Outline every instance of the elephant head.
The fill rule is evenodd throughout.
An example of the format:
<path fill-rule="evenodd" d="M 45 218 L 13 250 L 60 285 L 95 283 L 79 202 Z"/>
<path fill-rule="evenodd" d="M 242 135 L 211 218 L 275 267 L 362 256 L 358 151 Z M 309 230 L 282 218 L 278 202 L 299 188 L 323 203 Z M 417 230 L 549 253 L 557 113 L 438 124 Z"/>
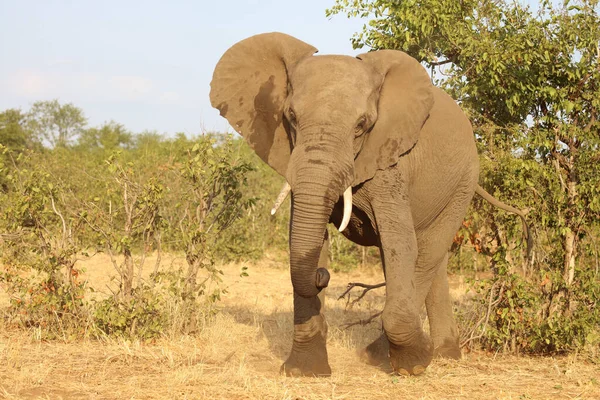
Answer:
<path fill-rule="evenodd" d="M 322 271 L 316 270 L 326 228 L 334 206 L 342 194 L 374 176 L 378 170 L 389 168 L 416 144 L 421 129 L 433 104 L 432 86 L 425 70 L 417 61 L 400 51 L 386 50 L 363 54 L 355 58 L 348 56 L 315 56 L 315 48 L 293 37 L 279 33 L 268 33 L 254 36 L 237 43 L 226 52 L 216 66 L 211 84 L 210 102 L 246 140 L 258 155 L 288 181 L 292 191 L 292 221 L 290 229 L 290 260 L 292 281 L 295 291 L 302 297 L 314 297 L 324 285 Z"/>

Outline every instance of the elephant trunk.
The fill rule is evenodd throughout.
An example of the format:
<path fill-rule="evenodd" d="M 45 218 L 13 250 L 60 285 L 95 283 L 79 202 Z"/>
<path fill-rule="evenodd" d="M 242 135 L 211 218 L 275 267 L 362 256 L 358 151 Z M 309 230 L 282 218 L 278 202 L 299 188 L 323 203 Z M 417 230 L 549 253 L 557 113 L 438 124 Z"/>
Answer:
<path fill-rule="evenodd" d="M 317 295 L 321 289 L 327 286 L 329 275 L 325 269 L 318 267 L 319 259 L 323 244 L 326 228 L 335 204 L 350 185 L 353 177 L 353 164 L 350 152 L 344 152 L 343 144 L 309 144 L 295 147 L 290 163 L 292 167 L 288 172 L 288 180 L 292 188 L 292 216 L 290 228 L 290 266 L 292 283 L 295 291 L 302 297 L 312 297 Z"/>

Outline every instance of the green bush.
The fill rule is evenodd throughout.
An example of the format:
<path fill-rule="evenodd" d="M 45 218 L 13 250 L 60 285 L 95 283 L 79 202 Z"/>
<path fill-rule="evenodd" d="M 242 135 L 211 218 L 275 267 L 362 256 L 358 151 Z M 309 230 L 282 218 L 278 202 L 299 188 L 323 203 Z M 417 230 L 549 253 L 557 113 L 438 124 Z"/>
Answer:
<path fill-rule="evenodd" d="M 91 323 L 87 305 L 84 299 L 87 289 L 84 282 L 79 281 L 77 277 L 78 270 L 73 269 L 74 276 L 70 284 L 63 284 L 54 280 L 46 273 L 35 274 L 20 266 L 5 265 L 4 269 L 0 272 L 0 283 L 3 283 L 10 298 L 10 306 L 5 311 L 5 321 L 7 325 L 30 329 L 31 328 L 38 330 L 40 338 L 48 339 L 80 337 L 87 335 Z"/>
<path fill-rule="evenodd" d="M 15 153 L 0 145 L 4 161 L 10 159 L 10 163 L 0 163 L 0 175 L 5 183 L 5 191 L 0 192 L 0 202 L 3 206 L 0 212 L 0 224 L 3 234 L 0 260 L 2 267 L 0 274 L 0 282 L 10 297 L 10 306 L 5 314 L 10 324 L 16 324 L 24 327 L 42 329 L 50 337 L 66 337 L 75 332 L 81 334 L 87 328 L 88 316 L 84 302 L 85 284 L 79 280 L 80 271 L 75 266 L 81 248 L 76 234 L 81 230 L 82 222 L 76 212 L 69 208 L 66 199 L 69 195 L 62 184 L 53 180 L 50 174 L 34 161 L 34 154 L 30 152 Z"/>
<path fill-rule="evenodd" d="M 151 339 L 160 336 L 166 328 L 168 318 L 166 312 L 164 295 L 158 291 L 154 291 L 143 285 L 133 289 L 131 299 L 123 300 L 116 296 L 112 296 L 106 299 L 96 302 L 93 307 L 94 311 L 94 325 L 96 329 L 96 334 L 111 336 L 111 335 L 128 338 Z"/>
<path fill-rule="evenodd" d="M 479 342 L 483 348 L 493 351 L 550 355 L 583 350 L 598 362 L 600 353 L 600 282 L 594 270 L 577 270 L 575 280 L 571 286 L 567 287 L 561 274 L 548 270 L 540 272 L 536 279 L 526 280 L 521 275 L 509 272 L 508 264 L 500 262 L 499 272 L 491 278 L 472 283 L 476 291 L 480 295 L 474 313 L 482 317 L 476 322 L 463 319 L 463 331 L 472 332 L 470 336 L 479 338 Z"/>

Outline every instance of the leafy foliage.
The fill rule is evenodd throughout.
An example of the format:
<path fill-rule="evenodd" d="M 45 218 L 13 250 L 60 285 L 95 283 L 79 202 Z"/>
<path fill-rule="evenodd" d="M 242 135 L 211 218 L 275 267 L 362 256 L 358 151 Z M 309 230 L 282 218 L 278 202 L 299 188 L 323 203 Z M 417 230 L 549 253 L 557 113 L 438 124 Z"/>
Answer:
<path fill-rule="evenodd" d="M 598 355 L 597 350 L 600 340 L 597 322 L 600 317 L 597 308 L 600 298 L 600 284 L 591 270 L 577 270 L 572 286 L 567 287 L 560 273 L 549 271 L 541 271 L 542 283 L 533 283 L 520 275 L 510 272 L 508 266 L 505 262 L 492 278 L 479 281 L 474 285 L 479 296 L 478 314 L 483 316 L 479 323 L 463 326 L 465 330 L 471 335 L 470 339 L 477 337 L 482 345 L 490 350 L 537 354 L 552 354 L 583 350 L 588 350 L 590 355 Z"/>
<path fill-rule="evenodd" d="M 32 147 L 32 134 L 24 127 L 26 116 L 18 109 L 9 109 L 0 113 L 0 143 L 13 151 L 20 151 L 26 148 Z"/>
<path fill-rule="evenodd" d="M 77 146 L 88 151 L 114 151 L 120 148 L 127 148 L 131 146 L 133 141 L 132 134 L 126 130 L 124 126 L 113 121 L 112 121 L 97 128 L 91 128 L 84 130 L 78 140 Z"/>
<path fill-rule="evenodd" d="M 181 135 L 174 142 L 158 137 L 158 141 L 144 141 L 141 149 L 109 151 L 110 146 L 100 149 L 95 145 L 77 146 L 70 149 L 61 147 L 36 153 L 29 151 L 18 153 L 1 145 L 0 178 L 6 187 L 0 193 L 0 201 L 3 205 L 0 217 L 0 247 L 2 251 L 0 284 L 11 296 L 11 305 L 4 315 L 10 324 L 37 329 L 43 338 L 89 335 L 114 335 L 149 339 L 168 332 L 191 332 L 198 329 L 224 291 L 219 286 L 221 272 L 215 267 L 214 251 L 225 241 L 223 233 L 256 201 L 243 193 L 252 166 L 238 156 L 233 138 L 207 135 L 191 142 Z M 79 277 L 78 260 L 87 256 L 88 248 L 108 253 L 117 274 L 118 289 L 109 296 L 93 293 Z M 188 261 L 188 269 L 168 269 L 161 264 L 162 235 L 172 240 L 169 248 L 183 250 Z M 141 277 L 148 252 L 158 252 L 154 272 L 148 277 Z M 104 126 L 100 131 L 111 133 L 122 129 L 117 125 Z M 143 151 L 149 157 L 139 158 L 137 151 Z"/>
<path fill-rule="evenodd" d="M 0 173 L 8 189 L 0 195 L 0 202 L 3 206 L 0 218 L 2 230 L 2 262 L 4 268 L 0 275 L 0 283 L 4 284 L 11 299 L 10 321 L 24 327 L 46 328 L 50 337 L 64 337 L 66 330 L 85 328 L 87 319 L 83 303 L 85 284 L 78 279 L 80 271 L 76 266 L 77 257 L 81 252 L 81 245 L 77 238 L 77 232 L 81 230 L 82 222 L 67 206 L 63 187 L 52 181 L 50 174 L 32 160 L 32 153 L 20 153 L 16 156 L 4 146 L 0 145 L 5 160 L 10 160 L 10 164 L 0 163 Z"/>
<path fill-rule="evenodd" d="M 130 338 L 151 339 L 161 336 L 167 326 L 168 316 L 165 294 L 143 285 L 133 289 L 129 301 L 123 301 L 116 296 L 112 296 L 104 300 L 94 303 L 94 326 L 98 333 L 105 335 L 111 335 Z"/>

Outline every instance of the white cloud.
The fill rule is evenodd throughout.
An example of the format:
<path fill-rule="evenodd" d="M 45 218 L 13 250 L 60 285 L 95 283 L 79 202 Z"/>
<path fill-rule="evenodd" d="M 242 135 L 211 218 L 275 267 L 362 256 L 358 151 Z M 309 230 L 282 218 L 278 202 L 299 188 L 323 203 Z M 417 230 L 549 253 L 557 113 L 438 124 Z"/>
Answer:
<path fill-rule="evenodd" d="M 69 59 L 55 59 L 49 62 L 48 61 L 48 66 L 52 67 L 57 66 L 73 64 L 74 62 L 73 60 Z"/>
<path fill-rule="evenodd" d="M 129 75 L 125 75 L 123 76 L 113 76 L 108 78 L 109 85 L 122 97 L 129 100 L 136 100 L 145 97 L 151 93 L 154 85 L 152 81 L 141 76 Z"/>
<path fill-rule="evenodd" d="M 48 95 L 48 93 L 52 92 L 53 86 L 53 82 L 41 73 L 29 70 L 21 70 L 8 79 L 7 85 L 10 91 L 22 97 L 43 97 Z"/>
<path fill-rule="evenodd" d="M 178 103 L 181 99 L 181 97 L 178 92 L 170 91 L 164 91 L 159 97 L 159 101 L 164 104 L 174 104 Z"/>
<path fill-rule="evenodd" d="M 77 88 L 86 92 L 91 91 L 97 91 L 102 86 L 101 79 L 99 76 L 91 74 L 83 74 L 76 76 L 73 80 Z"/>
<path fill-rule="evenodd" d="M 3 94 L 17 96 L 31 103 L 38 100 L 45 100 L 55 98 L 75 103 L 89 101 L 95 101 L 121 103 L 126 102 L 142 104 L 155 104 L 168 105 L 179 104 L 183 103 L 183 97 L 179 92 L 171 90 L 167 87 L 162 87 L 147 77 L 136 75 L 107 75 L 88 73 L 80 73 L 76 74 L 30 70 L 20 70 L 3 79 L 0 78 L 0 90 Z"/>

